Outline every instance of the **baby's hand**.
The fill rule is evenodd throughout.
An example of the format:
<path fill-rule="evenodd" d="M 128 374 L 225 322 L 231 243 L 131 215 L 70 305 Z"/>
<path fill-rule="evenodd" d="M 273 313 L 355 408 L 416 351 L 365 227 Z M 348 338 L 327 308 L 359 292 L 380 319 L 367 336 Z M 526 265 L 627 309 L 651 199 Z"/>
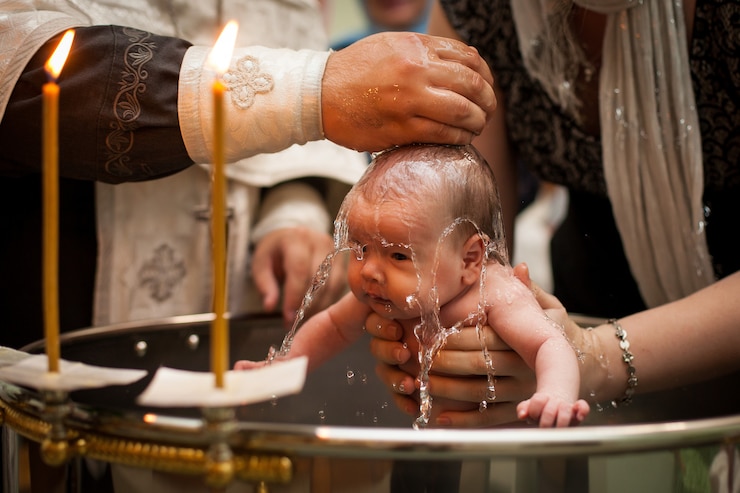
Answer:
<path fill-rule="evenodd" d="M 573 403 L 561 398 L 541 393 L 535 393 L 531 398 L 518 404 L 517 409 L 517 415 L 519 419 L 530 419 L 538 421 L 541 428 L 560 427 L 564 427 L 577 425 L 584 421 L 588 415 L 590 410 L 588 403 L 584 400 L 580 399 Z"/>
<path fill-rule="evenodd" d="M 234 370 L 247 370 L 252 369 L 259 368 L 265 365 L 265 361 L 258 361 L 242 360 L 238 360 L 234 365 Z"/>

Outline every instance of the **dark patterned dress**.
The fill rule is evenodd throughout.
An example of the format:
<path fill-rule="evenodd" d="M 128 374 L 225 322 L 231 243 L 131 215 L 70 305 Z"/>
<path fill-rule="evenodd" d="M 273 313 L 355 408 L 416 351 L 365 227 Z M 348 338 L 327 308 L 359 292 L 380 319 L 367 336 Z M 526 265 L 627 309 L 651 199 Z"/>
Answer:
<path fill-rule="evenodd" d="M 449 21 L 463 40 L 477 48 L 490 65 L 501 91 L 498 96 L 505 106 L 508 137 L 516 156 L 539 178 L 566 186 L 570 194 L 570 203 L 566 219 L 556 232 L 551 245 L 556 295 L 571 312 L 619 317 L 645 308 L 626 260 L 607 196 L 601 157 L 601 141 L 585 132 L 575 121 L 550 100 L 539 84 L 531 79 L 524 68 L 508 0 L 441 0 Z M 705 182 L 704 199 L 709 247 L 717 277 L 725 277 L 740 268 L 740 1 L 697 0 L 692 40 L 689 47 L 690 64 L 701 128 Z"/>

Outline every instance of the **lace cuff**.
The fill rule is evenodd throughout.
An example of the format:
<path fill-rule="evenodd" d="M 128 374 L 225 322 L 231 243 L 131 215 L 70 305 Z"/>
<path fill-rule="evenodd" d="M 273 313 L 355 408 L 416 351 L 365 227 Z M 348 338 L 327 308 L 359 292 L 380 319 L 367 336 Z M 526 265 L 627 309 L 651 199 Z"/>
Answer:
<path fill-rule="evenodd" d="M 323 139 L 321 116 L 321 82 L 329 52 L 248 47 L 236 49 L 229 69 L 224 76 L 227 92 L 225 99 L 226 122 L 225 149 L 226 160 L 231 162 L 258 154 L 282 150 L 294 144 Z M 184 57 L 179 79 L 178 108 L 181 131 L 189 156 L 197 163 L 209 163 L 212 157 L 212 121 L 213 117 L 211 87 L 215 74 L 204 66 L 210 48 L 197 46 L 189 48 Z"/>

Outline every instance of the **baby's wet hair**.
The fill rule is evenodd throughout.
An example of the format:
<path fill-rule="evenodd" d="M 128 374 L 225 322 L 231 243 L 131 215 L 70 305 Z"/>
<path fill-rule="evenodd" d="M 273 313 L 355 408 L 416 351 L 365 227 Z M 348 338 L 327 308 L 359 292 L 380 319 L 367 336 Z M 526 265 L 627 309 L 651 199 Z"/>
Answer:
<path fill-rule="evenodd" d="M 460 233 L 467 238 L 477 230 L 494 242 L 505 244 L 500 202 L 494 173 L 484 158 L 472 145 L 460 146 L 418 144 L 392 148 L 375 154 L 368 169 L 352 190 L 345 201 L 352 201 L 351 194 L 359 194 L 371 204 L 389 200 L 420 204 L 432 213 L 442 215 L 439 219 L 448 220 L 448 225 L 461 218 L 467 220 L 460 223 Z"/>

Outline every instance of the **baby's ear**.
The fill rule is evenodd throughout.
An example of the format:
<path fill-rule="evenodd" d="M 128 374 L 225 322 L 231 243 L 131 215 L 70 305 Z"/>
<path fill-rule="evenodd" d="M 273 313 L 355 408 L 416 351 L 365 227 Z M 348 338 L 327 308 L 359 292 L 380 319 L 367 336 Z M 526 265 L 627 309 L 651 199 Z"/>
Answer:
<path fill-rule="evenodd" d="M 479 234 L 472 234 L 465 242 L 462 249 L 463 257 L 463 281 L 467 284 L 473 284 L 479 281 L 482 266 L 485 256 L 485 245 Z"/>

